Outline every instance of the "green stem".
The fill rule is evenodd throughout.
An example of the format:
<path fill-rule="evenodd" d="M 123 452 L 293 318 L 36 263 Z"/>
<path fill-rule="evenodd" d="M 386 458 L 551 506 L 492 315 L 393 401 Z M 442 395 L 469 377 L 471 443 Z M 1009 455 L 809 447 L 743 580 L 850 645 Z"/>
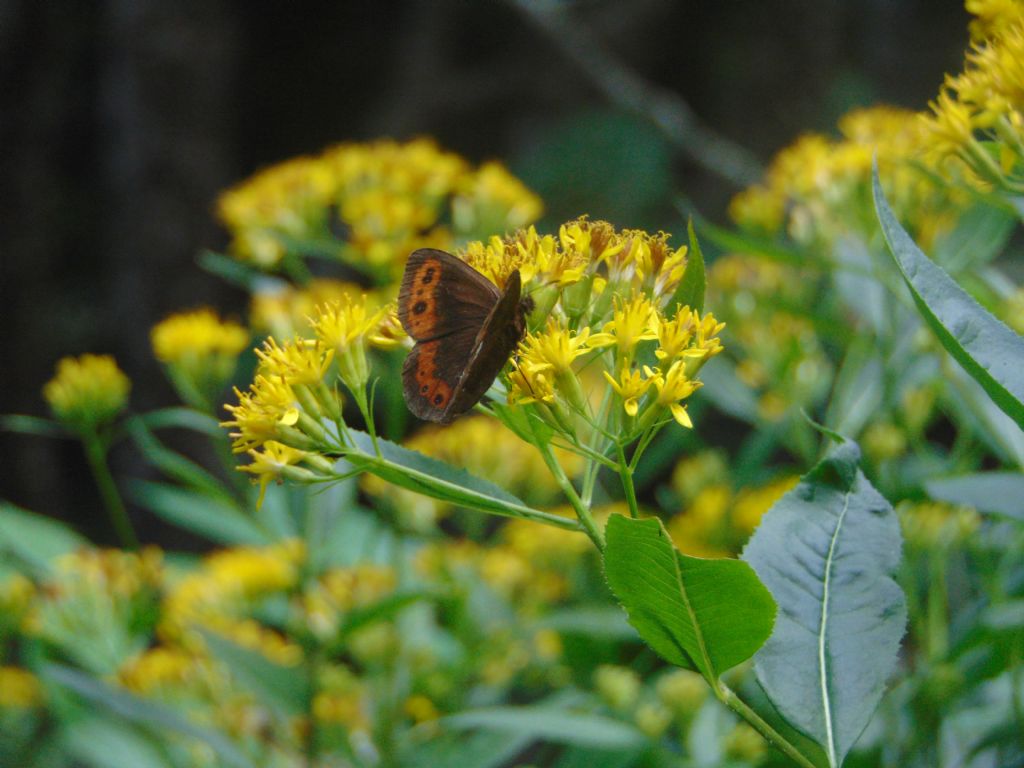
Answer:
<path fill-rule="evenodd" d="M 92 473 L 99 490 L 112 525 L 123 546 L 129 549 L 138 549 L 139 543 L 127 513 L 126 508 L 109 469 L 106 459 L 107 451 L 99 436 L 95 432 L 82 435 L 84 450 Z"/>
<path fill-rule="evenodd" d="M 802 768 L 816 768 L 815 764 L 744 702 L 727 686 L 719 680 L 713 686 L 713 690 L 717 698 L 752 726 L 771 744 Z"/>
<path fill-rule="evenodd" d="M 632 470 L 626 459 L 624 449 L 620 443 L 616 446 L 619 458 L 618 469 L 623 486 L 631 517 L 636 520 L 639 516 L 637 499 L 632 477 Z"/>
<path fill-rule="evenodd" d="M 582 501 L 554 455 L 549 444 L 545 443 L 537 446 L 542 456 L 551 473 L 574 509 L 581 524 L 600 552 L 604 551 L 605 543 L 603 534 L 595 522 L 588 507 Z"/>
<path fill-rule="evenodd" d="M 937 662 L 946 657 L 948 643 L 947 614 L 946 566 L 947 552 L 937 551 L 929 553 L 929 582 L 927 600 L 928 658 L 932 662 Z"/>

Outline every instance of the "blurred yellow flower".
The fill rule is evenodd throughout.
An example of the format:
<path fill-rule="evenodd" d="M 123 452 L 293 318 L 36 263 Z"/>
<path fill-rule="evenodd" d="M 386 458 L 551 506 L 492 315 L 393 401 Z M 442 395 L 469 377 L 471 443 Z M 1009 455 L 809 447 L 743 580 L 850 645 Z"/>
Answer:
<path fill-rule="evenodd" d="M 92 430 L 110 421 L 125 407 L 130 389 L 130 381 L 118 367 L 113 356 L 86 354 L 77 358 L 65 357 L 58 362 L 56 375 L 44 386 L 43 393 L 55 416 L 70 427 L 79 430 Z"/>
<path fill-rule="evenodd" d="M 18 667 L 10 666 L 0 666 L 0 708 L 26 709 L 38 706 L 43 702 L 43 689 L 38 679 L 29 671 Z"/>

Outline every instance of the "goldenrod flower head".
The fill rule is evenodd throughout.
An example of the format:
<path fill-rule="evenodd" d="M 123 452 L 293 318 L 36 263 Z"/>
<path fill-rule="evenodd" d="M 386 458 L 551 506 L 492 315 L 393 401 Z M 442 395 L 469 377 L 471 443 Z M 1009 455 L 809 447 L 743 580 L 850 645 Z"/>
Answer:
<path fill-rule="evenodd" d="M 257 349 L 256 354 L 260 361 L 259 372 L 269 378 L 280 378 L 286 380 L 291 386 L 304 385 L 316 385 L 323 381 L 334 355 L 334 349 L 328 348 L 318 340 L 306 340 L 298 337 L 282 346 L 271 336 L 264 343 L 262 349 Z"/>
<path fill-rule="evenodd" d="M 621 360 L 632 360 L 638 344 L 643 341 L 657 339 L 656 323 L 657 315 L 655 308 L 649 298 L 643 294 L 637 294 L 628 299 L 615 298 L 615 307 L 612 319 L 604 325 L 600 334 L 595 334 L 590 341 L 592 346 L 615 345 Z"/>
<path fill-rule="evenodd" d="M 212 309 L 204 308 L 191 312 L 172 315 L 152 328 L 151 339 L 155 356 L 163 363 L 181 363 L 197 357 L 201 358 L 214 355 L 237 356 L 248 344 L 249 334 L 243 327 L 233 322 L 221 321 Z"/>
<path fill-rule="evenodd" d="M 366 356 L 367 343 L 383 346 L 393 346 L 398 341 L 393 337 L 389 338 L 387 334 L 392 332 L 393 326 L 389 325 L 383 334 L 381 329 L 394 313 L 394 307 L 390 305 L 382 307 L 369 307 L 365 294 L 360 300 L 347 299 L 341 302 L 332 302 L 316 307 L 310 323 L 318 339 L 325 348 L 333 352 L 338 361 L 339 373 L 346 385 L 353 391 L 361 390 L 369 379 L 369 368 Z"/>
<path fill-rule="evenodd" d="M 313 335 L 308 319 L 318 305 L 334 301 L 343 301 L 361 296 L 366 293 L 365 289 L 354 283 L 325 278 L 314 278 L 300 289 L 282 280 L 268 277 L 257 282 L 253 290 L 250 306 L 250 323 L 255 333 L 272 336 L 276 338 L 309 337 Z M 377 304 L 382 303 L 377 299 L 372 300 Z"/>
<path fill-rule="evenodd" d="M 165 688 L 171 688 L 182 685 L 195 675 L 203 664 L 201 660 L 194 652 L 181 647 L 161 645 L 148 649 L 126 661 L 118 671 L 117 677 L 120 683 L 135 693 L 150 694 Z"/>
<path fill-rule="evenodd" d="M 294 390 L 282 376 L 270 377 L 258 374 L 248 392 L 242 392 L 236 388 L 235 393 L 239 400 L 238 405 L 225 405 L 225 409 L 232 415 L 233 419 L 222 422 L 220 426 L 235 427 L 231 434 L 234 452 L 244 452 L 258 447 L 269 440 L 283 439 L 280 427 L 292 427 L 298 423 L 300 412 L 300 406 Z"/>
<path fill-rule="evenodd" d="M 272 480 L 283 484 L 283 475 L 286 469 L 291 467 L 311 455 L 306 451 L 298 450 L 275 441 L 265 441 L 259 451 L 252 449 L 248 451 L 253 460 L 251 464 L 238 467 L 238 469 L 258 476 L 253 478 L 253 482 L 258 482 L 260 486 L 260 491 L 257 503 L 257 509 L 262 506 L 267 486 Z M 297 477 L 292 473 L 291 479 L 302 479 L 302 475 Z M 313 478 L 312 473 L 307 473 Z"/>
<path fill-rule="evenodd" d="M 524 227 L 539 219 L 543 212 L 543 205 L 539 197 L 530 190 L 501 164 L 496 162 L 488 162 L 481 166 L 474 174 L 464 177 L 453 203 L 454 220 L 458 231 L 479 233 L 504 232 Z"/>
<path fill-rule="evenodd" d="M 509 384 L 508 398 L 509 403 L 524 405 L 532 403 L 554 403 L 555 394 L 553 377 L 545 373 L 546 367 L 534 365 L 526 368 L 516 362 L 508 374 Z"/>
<path fill-rule="evenodd" d="M 548 323 L 544 331 L 536 334 L 529 334 L 520 346 L 519 365 L 535 371 L 553 370 L 555 373 L 569 371 L 575 360 L 591 351 L 592 347 L 587 346 L 590 334 L 589 327 L 579 332 L 561 327 L 552 319 Z"/>
<path fill-rule="evenodd" d="M 975 18 L 970 22 L 969 27 L 972 40 L 981 41 L 1000 37 L 1009 29 L 1024 19 L 1024 8 L 1019 0 L 965 0 L 965 9 Z"/>
<path fill-rule="evenodd" d="M 85 354 L 77 358 L 65 357 L 58 362 L 55 377 L 44 386 L 43 394 L 57 418 L 74 429 L 90 431 L 110 421 L 125 407 L 130 387 L 130 381 L 118 367 L 113 357 L 108 355 Z"/>

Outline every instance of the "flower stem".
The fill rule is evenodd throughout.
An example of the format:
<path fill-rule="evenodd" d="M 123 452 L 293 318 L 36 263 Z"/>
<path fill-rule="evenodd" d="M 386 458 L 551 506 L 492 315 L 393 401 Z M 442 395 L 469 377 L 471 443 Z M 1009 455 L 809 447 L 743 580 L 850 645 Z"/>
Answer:
<path fill-rule="evenodd" d="M 719 680 L 713 686 L 713 690 L 717 698 L 758 731 L 765 739 L 802 768 L 816 768 L 815 764 L 809 759 L 742 700 L 727 686 Z"/>
<path fill-rule="evenodd" d="M 106 459 L 107 451 L 100 437 L 94 433 L 83 434 L 83 445 L 87 460 L 101 495 L 113 528 L 124 547 L 130 549 L 138 549 L 139 543 L 127 513 L 126 508 L 109 469 Z"/>
<path fill-rule="evenodd" d="M 556 458 L 549 444 L 545 443 L 538 446 L 546 465 L 572 506 L 584 529 L 600 552 L 604 552 L 605 543 L 603 534 L 595 522 L 588 507 L 584 504 Z"/>
<path fill-rule="evenodd" d="M 632 470 L 626 459 L 624 450 L 621 444 L 616 445 L 619 458 L 618 469 L 629 508 L 631 517 L 636 520 L 639 515 L 638 504 L 632 476 Z"/>

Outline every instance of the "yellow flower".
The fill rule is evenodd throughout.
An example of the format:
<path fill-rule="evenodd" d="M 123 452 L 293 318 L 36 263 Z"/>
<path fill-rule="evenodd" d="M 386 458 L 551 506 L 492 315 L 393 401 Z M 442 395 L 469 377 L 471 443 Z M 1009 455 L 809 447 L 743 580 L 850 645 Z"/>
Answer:
<path fill-rule="evenodd" d="M 645 368 L 645 373 L 653 382 L 658 394 L 655 402 L 660 406 L 669 408 L 675 420 L 683 427 L 692 428 L 693 424 L 684 407 L 678 402 L 687 398 L 701 386 L 701 382 L 690 379 L 687 375 L 685 362 L 677 359 L 664 374 L 658 369 Z"/>
<path fill-rule="evenodd" d="M 258 476 L 252 480 L 259 483 L 260 491 L 257 503 L 258 510 L 262 505 L 267 487 L 272 480 L 282 484 L 286 470 L 292 470 L 287 473 L 289 479 L 300 481 L 314 481 L 318 477 L 310 471 L 294 467 L 298 462 L 313 456 L 310 452 L 295 449 L 274 441 L 266 441 L 262 446 L 262 451 L 252 450 L 247 451 L 254 460 L 251 464 L 238 467 L 240 471 L 247 472 Z"/>
<path fill-rule="evenodd" d="M 595 334 L 590 341 L 591 346 L 616 345 L 620 360 L 632 360 L 638 344 L 642 341 L 657 339 L 657 332 L 655 328 L 656 311 L 649 298 L 641 293 L 628 300 L 616 298 L 612 319 L 604 325 L 600 334 Z"/>
<path fill-rule="evenodd" d="M 645 378 L 639 370 L 623 367 L 620 371 L 619 380 L 614 379 L 607 371 L 603 372 L 604 377 L 622 400 L 625 412 L 633 418 L 637 415 L 639 408 L 639 399 L 645 395 L 654 381 L 651 377 Z"/>
<path fill-rule="evenodd" d="M 126 404 L 131 382 L 118 367 L 113 356 L 86 354 L 77 358 L 65 357 L 58 362 L 56 376 L 44 386 L 43 394 L 57 418 L 74 429 L 88 431 L 110 421 Z"/>
<path fill-rule="evenodd" d="M 151 334 L 152 345 L 157 359 L 165 363 L 182 363 L 192 358 L 216 355 L 237 356 L 248 344 L 249 334 L 243 327 L 235 323 L 221 321 L 211 309 L 205 308 L 191 312 L 176 314 L 167 318 L 153 328 Z"/>
<path fill-rule="evenodd" d="M 260 362 L 259 372 L 266 377 L 279 377 L 285 379 L 291 386 L 302 385 L 317 385 L 323 381 L 334 355 L 334 349 L 326 348 L 321 342 L 298 338 L 282 346 L 271 336 L 265 341 L 262 349 L 257 349 L 256 354 Z"/>
<path fill-rule="evenodd" d="M 233 440 L 233 450 L 238 453 L 258 448 L 268 441 L 285 439 L 283 428 L 292 427 L 298 423 L 300 412 L 298 401 L 292 388 L 282 376 L 272 378 L 258 374 L 248 392 L 242 392 L 236 388 L 235 393 L 239 401 L 238 405 L 225 405 L 225 409 L 232 415 L 233 419 L 221 422 L 221 426 L 235 428 L 229 435 Z"/>
<path fill-rule="evenodd" d="M 127 689 L 140 693 L 147 694 L 167 686 L 172 686 L 184 684 L 199 665 L 199 661 L 195 654 L 185 649 L 171 646 L 158 646 L 149 649 L 126 661 L 118 672 L 118 679 Z"/>
<path fill-rule="evenodd" d="M 333 302 L 318 306 L 310 319 L 310 323 L 317 337 L 324 347 L 332 352 L 338 361 L 339 375 L 351 391 L 361 390 L 369 380 L 370 373 L 366 355 L 366 347 L 368 342 L 383 346 L 392 346 L 398 341 L 381 334 L 380 329 L 394 311 L 393 306 L 373 308 L 367 306 L 367 299 L 365 294 L 360 302 L 349 298 L 341 302 Z"/>

